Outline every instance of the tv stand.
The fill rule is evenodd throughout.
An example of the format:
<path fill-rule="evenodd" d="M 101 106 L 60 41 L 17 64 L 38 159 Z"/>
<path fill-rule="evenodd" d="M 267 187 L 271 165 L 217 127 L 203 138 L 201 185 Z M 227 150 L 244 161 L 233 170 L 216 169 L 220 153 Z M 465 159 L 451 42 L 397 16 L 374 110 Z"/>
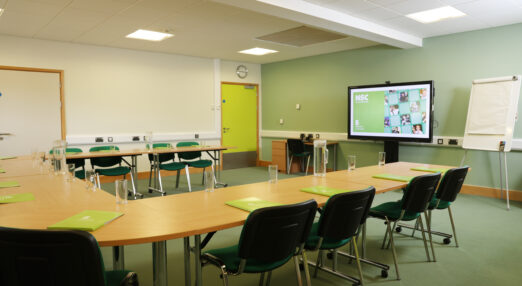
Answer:
<path fill-rule="evenodd" d="M 386 163 L 391 163 L 400 161 L 399 160 L 399 142 L 397 141 L 384 141 L 384 152 L 386 152 Z"/>

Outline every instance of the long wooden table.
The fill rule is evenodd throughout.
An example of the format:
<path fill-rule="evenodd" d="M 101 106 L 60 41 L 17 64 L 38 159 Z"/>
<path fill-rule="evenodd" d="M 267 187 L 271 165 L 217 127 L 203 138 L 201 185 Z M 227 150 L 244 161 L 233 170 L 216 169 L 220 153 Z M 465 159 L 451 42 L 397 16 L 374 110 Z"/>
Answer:
<path fill-rule="evenodd" d="M 324 177 L 307 176 L 281 180 L 274 184 L 265 182 L 223 188 L 211 193 L 205 192 L 197 192 L 131 201 L 126 205 L 117 205 L 113 196 L 101 190 L 93 192 L 86 189 L 83 181 L 77 180 L 68 183 L 62 176 L 46 175 L 17 176 L 17 171 L 2 164 L 7 173 L 13 175 L 0 180 L 15 180 L 20 183 L 20 187 L 0 189 L 0 195 L 31 192 L 35 197 L 34 201 L 19 203 L 0 205 L 0 225 L 8 227 L 40 229 L 44 229 L 48 226 L 84 210 L 91 209 L 123 212 L 125 215 L 92 233 L 96 238 L 101 246 L 112 246 L 115 260 L 113 264 L 116 269 L 122 269 L 124 265 L 123 246 L 133 244 L 152 243 L 153 255 L 154 286 L 167 286 L 167 261 L 166 240 L 184 238 L 185 262 L 185 285 L 191 285 L 190 250 L 190 236 L 194 236 L 194 245 L 196 285 L 201 285 L 201 267 L 199 259 L 201 254 L 201 235 L 242 225 L 248 216 L 247 212 L 225 205 L 226 201 L 253 196 L 278 203 L 295 203 L 314 198 L 321 207 L 327 201 L 327 197 L 298 191 L 302 188 L 318 185 L 344 189 L 361 189 L 373 185 L 378 193 L 384 192 L 405 187 L 408 183 L 370 178 L 373 174 L 384 173 L 391 173 L 399 175 L 420 175 L 426 173 L 409 170 L 414 167 L 449 168 L 451 166 L 429 165 L 402 162 L 389 164 L 382 167 L 375 166 L 359 168 L 349 172 L 345 170 L 329 173 Z M 26 168 L 33 168 L 30 160 L 25 160 Z"/>

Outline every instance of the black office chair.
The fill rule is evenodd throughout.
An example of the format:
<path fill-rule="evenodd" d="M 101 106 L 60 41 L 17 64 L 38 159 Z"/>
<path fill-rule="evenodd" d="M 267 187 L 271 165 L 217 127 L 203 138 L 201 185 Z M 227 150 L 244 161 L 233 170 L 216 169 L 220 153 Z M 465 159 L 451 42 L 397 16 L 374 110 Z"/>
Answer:
<path fill-rule="evenodd" d="M 442 178 L 438 188 L 428 207 L 428 214 L 429 224 L 431 227 L 432 215 L 432 210 L 439 210 L 448 209 L 449 216 L 452 229 L 453 235 L 437 231 L 431 230 L 432 235 L 436 235 L 444 237 L 443 242 L 450 245 L 452 236 L 455 240 L 456 247 L 458 247 L 458 242 L 456 234 L 456 230 L 450 205 L 455 201 L 458 194 L 459 194 L 470 166 L 462 166 L 464 167 L 455 168 L 448 170 Z M 412 228 L 412 227 L 400 224 L 396 229 L 399 233 L 401 231 L 401 227 Z M 413 228 L 412 237 L 418 228 L 417 225 Z"/>
<path fill-rule="evenodd" d="M 244 273 L 261 273 L 260 285 L 264 284 L 265 273 L 268 273 L 266 285 L 269 285 L 272 271 L 288 262 L 293 256 L 294 258 L 299 285 L 301 285 L 301 276 L 297 257 L 301 252 L 310 231 L 315 215 L 317 204 L 313 199 L 302 203 L 257 209 L 248 216 L 243 228 L 237 245 L 229 247 L 207 251 L 202 256 L 202 265 L 212 264 L 220 268 L 224 285 L 228 285 L 228 276 Z"/>
<path fill-rule="evenodd" d="M 400 278 L 397 262 L 396 250 L 395 249 L 392 229 L 395 229 L 397 222 L 402 221 L 408 221 L 417 220 L 422 230 L 422 234 L 427 260 L 430 261 L 430 257 L 424 232 L 424 228 L 421 215 L 423 212 L 428 226 L 428 231 L 432 252 L 434 252 L 433 248 L 432 239 L 426 212 L 429 202 L 431 201 L 441 176 L 441 173 L 437 173 L 419 176 L 412 179 L 404 191 L 401 201 L 384 203 L 370 209 L 369 216 L 385 220 L 387 228 L 382 245 L 383 249 L 387 239 L 387 235 L 389 234 L 388 248 L 391 243 L 394 262 L 398 281 Z M 394 222 L 393 227 L 390 226 L 391 222 Z"/>
<path fill-rule="evenodd" d="M 357 248 L 356 237 L 360 225 L 365 222 L 375 194 L 375 187 L 370 187 L 363 190 L 338 194 L 329 198 L 321 212 L 321 216 L 318 222 L 313 224 L 311 232 L 305 244 L 305 250 L 319 250 L 318 258 L 316 263 L 308 262 L 309 265 L 315 266 L 314 277 L 317 276 L 318 269 L 324 270 L 330 273 L 355 283 L 354 285 L 363 285 L 363 279 L 359 256 Z M 359 279 L 350 276 L 337 271 L 336 251 L 333 252 L 333 267 L 329 268 L 324 265 L 323 259 L 325 250 L 335 250 L 351 242 L 352 243 L 359 273 Z M 305 272 L 307 280 L 309 279 L 307 267 L 305 265 Z M 303 259 L 306 263 L 306 255 L 303 251 Z"/>
<path fill-rule="evenodd" d="M 287 173 L 289 175 L 292 164 L 293 157 L 300 157 L 301 159 L 301 171 L 302 169 L 304 164 L 304 160 L 307 159 L 306 163 L 305 174 L 306 176 L 308 170 L 310 158 L 311 156 L 311 152 L 305 151 L 305 147 L 303 141 L 299 139 L 287 139 L 288 150 L 290 151 L 290 159 L 288 164 Z"/>
<path fill-rule="evenodd" d="M 19 286 L 33 286 L 37 285 L 46 286 L 135 286 L 139 285 L 136 273 L 124 270 L 118 271 L 104 271 L 104 263 L 96 240 L 90 233 L 81 231 L 28 230 L 0 227 L 0 285 Z"/>

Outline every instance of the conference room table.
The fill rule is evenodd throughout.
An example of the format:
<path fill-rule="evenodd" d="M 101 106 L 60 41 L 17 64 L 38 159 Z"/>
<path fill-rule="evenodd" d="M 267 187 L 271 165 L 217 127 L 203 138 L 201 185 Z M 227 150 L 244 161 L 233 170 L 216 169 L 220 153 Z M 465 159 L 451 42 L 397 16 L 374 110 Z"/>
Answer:
<path fill-rule="evenodd" d="M 210 233 L 243 225 L 249 213 L 227 205 L 224 202 L 249 197 L 256 197 L 264 200 L 286 204 L 296 203 L 311 199 L 316 200 L 319 206 L 323 206 L 329 197 L 299 191 L 303 188 L 320 185 L 338 189 L 358 190 L 373 185 L 379 193 L 406 187 L 406 182 L 384 180 L 372 178 L 374 174 L 385 173 L 407 176 L 421 175 L 427 173 L 409 170 L 414 167 L 439 168 L 452 168 L 447 166 L 400 162 L 379 166 L 362 167 L 352 171 L 340 171 L 328 173 L 324 177 L 306 176 L 280 180 L 275 183 L 264 182 L 220 188 L 211 193 L 203 191 L 129 201 L 126 205 L 117 205 L 114 196 L 101 190 L 91 191 L 86 188 L 85 182 L 77 179 L 70 181 L 59 175 L 45 174 L 17 176 L 17 171 L 0 161 L 0 165 L 11 177 L 3 177 L 0 181 L 16 180 L 21 187 L 0 188 L 0 195 L 32 192 L 36 200 L 31 201 L 0 205 L 0 225 L 6 227 L 37 229 L 45 229 L 50 225 L 85 210 L 99 210 L 124 212 L 123 216 L 92 232 L 100 246 L 113 247 L 113 269 L 124 269 L 124 245 L 152 243 L 153 268 L 154 286 L 167 286 L 167 257 L 166 240 L 184 238 L 185 276 L 185 286 L 191 285 L 192 270 L 190 264 L 191 248 L 190 237 L 194 237 L 193 252 L 195 259 L 194 266 L 196 285 L 202 285 L 200 256 L 202 243 L 201 236 Z M 33 168 L 30 159 L 18 164 L 26 164 L 26 168 Z"/>
<path fill-rule="evenodd" d="M 221 153 L 222 151 L 235 148 L 236 147 L 222 146 L 204 146 L 199 145 L 195 146 L 189 146 L 166 148 L 156 148 L 154 149 L 140 148 L 125 150 L 109 150 L 89 152 L 83 152 L 71 154 L 66 154 L 66 159 L 86 159 L 108 157 L 130 157 L 132 161 L 128 163 L 133 177 L 133 182 L 137 189 L 138 169 L 137 156 L 148 154 L 176 153 L 191 152 L 206 152 L 214 162 L 214 166 L 221 166 Z M 220 180 L 220 168 L 214 168 L 217 180 Z M 224 185 L 224 183 L 218 183 Z"/>

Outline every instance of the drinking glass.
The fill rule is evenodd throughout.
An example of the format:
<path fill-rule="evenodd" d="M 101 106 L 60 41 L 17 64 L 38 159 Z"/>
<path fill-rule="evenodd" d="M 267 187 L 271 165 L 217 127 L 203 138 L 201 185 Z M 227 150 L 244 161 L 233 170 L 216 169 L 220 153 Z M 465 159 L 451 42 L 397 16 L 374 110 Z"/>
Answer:
<path fill-rule="evenodd" d="M 96 172 L 93 170 L 86 170 L 85 173 L 86 189 L 93 191 L 96 191 Z"/>
<path fill-rule="evenodd" d="M 277 183 L 278 177 L 278 165 L 269 165 L 268 168 L 269 178 L 269 182 L 272 183 Z"/>
<path fill-rule="evenodd" d="M 214 192 L 215 188 L 214 174 L 213 170 L 209 170 L 211 171 L 205 171 L 203 175 L 204 175 L 205 189 L 206 192 Z"/>
<path fill-rule="evenodd" d="M 116 180 L 115 183 L 115 191 L 116 203 L 119 204 L 127 204 L 128 202 L 127 193 L 128 195 L 127 180 L 123 179 L 120 180 Z"/>
<path fill-rule="evenodd" d="M 67 181 L 73 181 L 75 177 L 75 172 L 76 168 L 75 164 L 67 164 L 67 169 L 68 171 L 66 177 Z"/>
<path fill-rule="evenodd" d="M 348 158 L 348 171 L 352 171 L 355 170 L 356 164 L 356 156 L 354 155 L 349 155 Z"/>
<path fill-rule="evenodd" d="M 384 152 L 379 152 L 378 159 L 378 165 L 380 166 L 384 166 L 385 164 L 386 153 Z"/>

